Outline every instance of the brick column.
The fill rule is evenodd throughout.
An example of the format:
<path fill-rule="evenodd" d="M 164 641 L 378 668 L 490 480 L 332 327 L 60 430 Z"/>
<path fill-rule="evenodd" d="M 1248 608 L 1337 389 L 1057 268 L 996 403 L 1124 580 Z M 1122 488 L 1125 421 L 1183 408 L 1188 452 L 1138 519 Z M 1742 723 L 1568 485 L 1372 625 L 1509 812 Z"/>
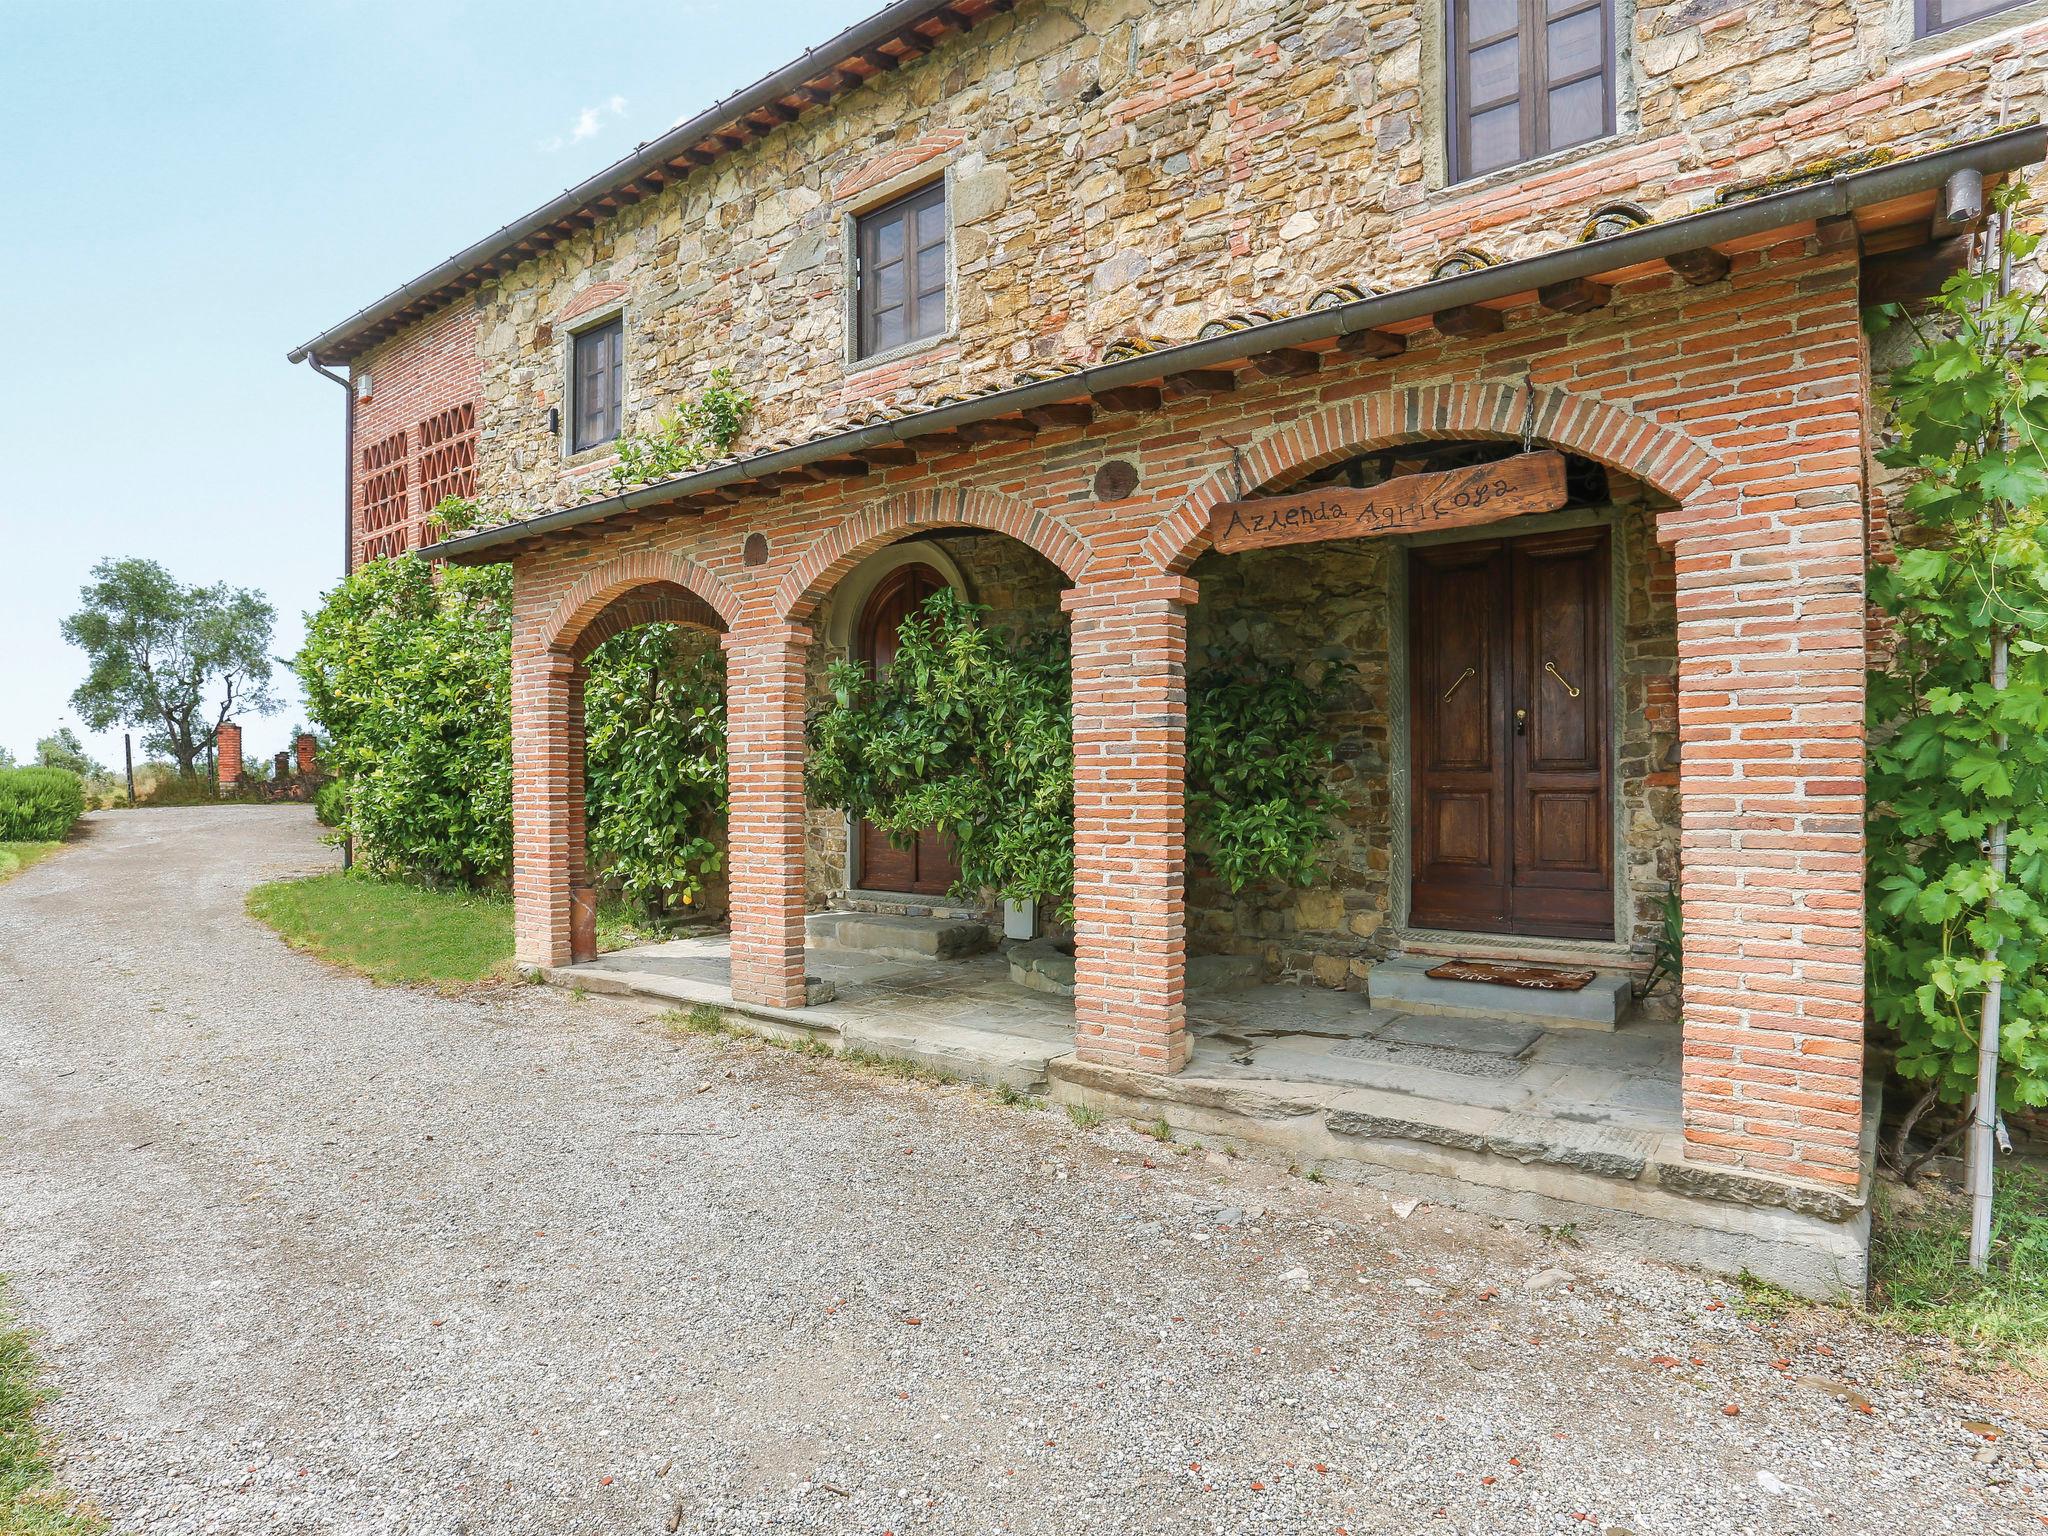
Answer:
<path fill-rule="evenodd" d="M 316 739 L 311 733 L 302 733 L 295 739 L 295 765 L 297 773 L 301 776 L 312 776 L 317 768 Z"/>
<path fill-rule="evenodd" d="M 805 847 L 804 738 L 805 666 L 811 635 L 804 626 L 772 623 L 733 630 L 726 634 L 729 775 L 728 845 L 733 995 L 737 1000 L 782 1007 L 805 1005 Z"/>
<path fill-rule="evenodd" d="M 242 728 L 234 721 L 223 721 L 218 728 L 216 743 L 216 772 L 218 788 L 224 794 L 231 792 L 239 785 L 243 771 L 243 755 Z"/>
<path fill-rule="evenodd" d="M 584 795 L 583 682 L 581 664 L 564 652 L 540 648 L 520 649 L 515 638 L 511 704 L 513 751 L 513 881 L 517 961 L 526 966 L 557 966 L 576 960 L 573 917 L 574 893 L 584 880 Z"/>
<path fill-rule="evenodd" d="M 1857 427 L 1851 424 L 1835 440 L 1821 435 L 1764 473 L 1749 472 L 1740 504 L 1687 520 L 1676 543 L 1684 940 L 1683 1120 L 1688 1159 L 1842 1186 L 1858 1182 L 1864 1036 L 1864 555 Z"/>
<path fill-rule="evenodd" d="M 1195 599 L 1194 584 L 1181 578 L 1139 577 L 1072 588 L 1062 602 L 1071 617 L 1076 843 L 1076 1022 L 1078 1051 L 1084 1059 L 1155 1073 L 1177 1072 L 1188 1057 L 1184 1001 L 1186 609 Z"/>

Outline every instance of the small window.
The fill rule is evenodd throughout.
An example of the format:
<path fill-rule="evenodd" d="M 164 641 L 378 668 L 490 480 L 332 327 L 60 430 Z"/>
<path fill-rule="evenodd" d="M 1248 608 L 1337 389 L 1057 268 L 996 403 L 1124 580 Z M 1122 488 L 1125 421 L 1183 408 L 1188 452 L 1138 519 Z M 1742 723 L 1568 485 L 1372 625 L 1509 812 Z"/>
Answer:
<path fill-rule="evenodd" d="M 1614 81 L 1613 0 L 1447 0 L 1450 37 L 1451 152 L 1453 179 L 1463 180 L 1601 137 L 1614 132 Z"/>
<path fill-rule="evenodd" d="M 574 335 L 572 366 L 572 451 L 581 452 L 617 438 L 622 428 L 623 358 L 623 319 L 615 319 Z"/>
<path fill-rule="evenodd" d="M 1977 19 L 2015 8 L 2025 0 L 1916 0 L 1916 35 L 1924 36 L 1946 30 Z"/>
<path fill-rule="evenodd" d="M 868 357 L 945 331 L 947 274 L 945 187 L 943 181 L 856 220 L 858 357 Z"/>

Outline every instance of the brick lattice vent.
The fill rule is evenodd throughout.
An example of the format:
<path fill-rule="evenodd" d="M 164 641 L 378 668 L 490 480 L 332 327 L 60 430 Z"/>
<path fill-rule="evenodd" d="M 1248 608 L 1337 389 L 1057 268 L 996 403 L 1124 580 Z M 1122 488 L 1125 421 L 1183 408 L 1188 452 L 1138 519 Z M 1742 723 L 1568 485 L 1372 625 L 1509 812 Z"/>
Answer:
<path fill-rule="evenodd" d="M 420 511 L 423 518 L 448 497 L 472 498 L 476 488 L 475 460 L 478 440 L 475 402 L 469 401 L 441 410 L 420 421 L 417 430 L 417 477 Z M 438 538 L 438 531 L 429 526 L 424 533 Z M 422 543 L 433 541 L 431 537 L 423 537 Z"/>
<path fill-rule="evenodd" d="M 361 528 L 367 536 L 363 554 L 365 561 L 394 556 L 408 549 L 411 530 L 406 524 L 410 508 L 408 493 L 408 433 L 402 429 L 362 450 L 363 477 Z"/>

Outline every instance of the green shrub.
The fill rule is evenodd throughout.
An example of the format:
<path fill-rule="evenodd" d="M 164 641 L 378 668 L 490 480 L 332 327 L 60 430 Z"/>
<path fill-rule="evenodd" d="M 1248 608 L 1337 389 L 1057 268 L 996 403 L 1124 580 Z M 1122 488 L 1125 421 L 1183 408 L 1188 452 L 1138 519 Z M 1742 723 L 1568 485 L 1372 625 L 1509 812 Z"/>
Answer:
<path fill-rule="evenodd" d="M 0 842 L 50 842 L 64 839 L 84 811 L 83 783 L 77 775 L 62 769 L 37 767 L 0 769 Z"/>
<path fill-rule="evenodd" d="M 1188 822 L 1191 840 L 1233 893 L 1265 878 L 1304 887 L 1321 876 L 1320 853 L 1334 835 L 1334 819 L 1341 806 L 1328 784 L 1335 748 L 1322 730 L 1348 669 L 1328 663 L 1314 685 L 1297 674 L 1291 664 L 1246 652 L 1216 656 L 1189 681 L 1187 733 Z"/>
<path fill-rule="evenodd" d="M 365 564 L 336 589 L 309 619 L 306 644 L 294 661 L 315 722 L 332 743 L 328 766 L 351 786 L 350 817 L 361 863 L 367 870 L 470 885 L 491 883 L 508 873 L 511 844 L 510 652 L 510 566 L 450 567 L 438 576 L 416 553 Z"/>
<path fill-rule="evenodd" d="M 316 815 L 355 836 L 359 862 L 369 872 L 475 887 L 495 885 L 508 874 L 511 854 L 510 567 L 448 568 L 438 575 L 415 554 L 371 563 L 351 575 L 309 619 L 307 643 L 295 661 L 315 723 L 330 743 L 325 760 L 334 777 L 316 796 Z M 587 662 L 585 688 L 588 845 L 596 873 L 651 912 L 698 899 L 707 876 L 721 867 L 726 778 L 722 651 L 685 642 L 688 632 L 673 625 L 639 626 L 600 645 Z"/>
<path fill-rule="evenodd" d="M 648 913 L 658 915 L 673 904 L 696 905 L 708 877 L 722 867 L 727 774 L 723 652 L 710 635 L 672 624 L 637 626 L 602 643 L 589 657 L 585 690 L 588 850 L 598 878 Z"/>
<path fill-rule="evenodd" d="M 344 782 L 337 778 L 331 778 L 321 783 L 315 791 L 313 802 L 316 818 L 321 825 L 333 828 L 343 828 L 347 815 L 348 797 Z"/>

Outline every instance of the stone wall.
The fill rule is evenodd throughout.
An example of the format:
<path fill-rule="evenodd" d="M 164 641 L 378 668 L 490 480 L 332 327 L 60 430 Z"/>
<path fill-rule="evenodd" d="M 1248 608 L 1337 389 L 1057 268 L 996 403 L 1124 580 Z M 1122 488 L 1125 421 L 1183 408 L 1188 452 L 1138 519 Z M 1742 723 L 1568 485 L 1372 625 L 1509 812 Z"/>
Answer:
<path fill-rule="evenodd" d="M 1192 569 L 1202 600 L 1190 613 L 1190 668 L 1199 668 L 1205 653 L 1247 648 L 1310 668 L 1339 664 L 1349 671 L 1330 731 L 1337 752 L 1331 776 L 1344 806 L 1326 862 L 1328 881 L 1302 890 L 1259 885 L 1233 895 L 1196 857 L 1191 859 L 1188 919 L 1191 945 L 1199 951 L 1259 955 L 1273 975 L 1330 986 L 1363 987 L 1373 962 L 1387 952 L 1403 904 L 1395 887 L 1398 820 L 1406 815 L 1391 773 L 1405 691 L 1394 674 L 1397 566 L 1406 547 L 1393 541 L 1351 540 L 1223 556 L 1207 554 Z M 1628 920 L 1618 939 L 1647 956 L 1662 925 L 1662 899 L 1679 874 L 1678 770 L 1670 757 L 1677 730 L 1675 577 L 1670 552 L 1655 541 L 1654 516 L 1634 492 L 1632 501 L 1612 508 L 1617 545 L 1615 749 L 1620 840 L 1615 872 L 1627 900 Z"/>
<path fill-rule="evenodd" d="M 1189 942 L 1197 951 L 1262 955 L 1270 973 L 1337 986 L 1362 986 L 1372 960 L 1384 951 L 1383 930 L 1392 916 L 1393 720 L 1392 637 L 1393 571 L 1403 547 L 1390 540 L 1345 540 L 1290 548 L 1205 556 L 1190 570 L 1202 597 L 1189 616 L 1190 671 L 1198 670 L 1208 657 L 1247 648 L 1266 657 L 1291 659 L 1303 671 L 1334 664 L 1352 669 L 1330 728 L 1337 753 L 1331 776 L 1344 807 L 1327 859 L 1328 885 L 1294 890 L 1259 884 L 1233 896 L 1197 856 L 1189 861 Z"/>
<path fill-rule="evenodd" d="M 505 274 L 448 313 L 473 326 L 482 380 L 480 492 L 508 508 L 555 505 L 584 495 L 611 461 L 607 449 L 567 457 L 547 413 L 563 406 L 569 330 L 616 308 L 625 314 L 628 428 L 647 429 L 723 365 L 762 403 L 746 447 L 798 435 L 882 403 L 906 403 L 1009 379 L 1034 363 L 1097 359 L 1106 343 L 1136 331 L 1184 340 L 1225 310 L 1299 311 L 1324 286 L 1354 280 L 1381 291 L 1420 280 L 1450 251 L 1473 245 L 1498 259 L 1566 245 L 1596 206 L 1628 198 L 1660 218 L 1694 210 L 1742 179 L 1823 165 L 1846 151 L 1911 152 L 2038 113 L 2048 98 L 2048 3 L 1931 41 L 1901 40 L 1902 0 L 1639 0 L 1630 6 L 1620 133 L 1613 139 L 1455 186 L 1444 186 L 1437 5 L 1332 0 L 1024 0 L 1015 8 Z M 845 333 L 846 217 L 907 183 L 944 173 L 953 182 L 953 331 L 879 368 L 850 364 Z M 426 321 L 367 360 L 382 378 L 403 374 L 411 351 L 428 356 L 445 318 Z"/>

